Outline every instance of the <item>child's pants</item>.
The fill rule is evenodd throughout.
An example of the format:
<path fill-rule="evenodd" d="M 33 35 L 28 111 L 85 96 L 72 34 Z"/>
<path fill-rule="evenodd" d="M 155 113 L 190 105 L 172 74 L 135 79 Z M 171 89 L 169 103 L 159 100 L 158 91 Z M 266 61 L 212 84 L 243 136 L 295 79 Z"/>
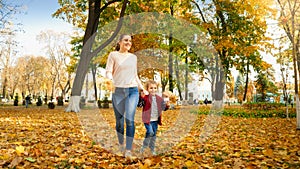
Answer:
<path fill-rule="evenodd" d="M 148 124 L 144 123 L 146 130 L 146 134 L 145 138 L 143 142 L 143 147 L 145 148 L 149 146 L 152 152 L 153 150 L 154 152 L 155 147 L 156 135 L 158 127 L 158 121 L 151 121 L 150 124 Z"/>

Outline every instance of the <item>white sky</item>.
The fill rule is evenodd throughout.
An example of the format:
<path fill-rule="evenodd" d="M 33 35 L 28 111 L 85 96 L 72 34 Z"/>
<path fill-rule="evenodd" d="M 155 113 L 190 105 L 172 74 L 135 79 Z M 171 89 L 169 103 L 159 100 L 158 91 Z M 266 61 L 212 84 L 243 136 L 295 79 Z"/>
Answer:
<path fill-rule="evenodd" d="M 30 55 L 34 55 L 36 56 L 40 55 L 44 55 L 44 52 L 40 43 L 36 40 L 36 36 L 42 31 L 52 30 L 56 32 L 72 32 L 72 25 L 60 19 L 52 18 L 51 16 L 59 7 L 57 0 L 24 0 L 21 2 L 19 0 L 13 2 L 20 4 L 20 3 L 25 6 L 25 13 L 17 15 L 17 20 L 22 24 L 21 29 L 25 31 L 17 34 L 17 40 L 20 44 L 19 45 L 18 56 Z"/>

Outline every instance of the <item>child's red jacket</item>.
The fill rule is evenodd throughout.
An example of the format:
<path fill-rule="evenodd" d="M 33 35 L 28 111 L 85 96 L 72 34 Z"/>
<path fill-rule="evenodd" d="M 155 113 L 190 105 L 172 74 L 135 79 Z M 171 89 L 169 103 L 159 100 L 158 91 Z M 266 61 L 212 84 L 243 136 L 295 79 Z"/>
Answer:
<path fill-rule="evenodd" d="M 151 114 L 152 96 L 151 94 L 147 95 L 146 94 L 143 98 L 142 96 L 143 104 L 142 119 L 143 123 L 150 124 Z M 159 118 L 158 119 L 158 124 L 161 125 L 162 125 L 162 111 L 166 110 L 166 105 L 162 97 L 161 97 L 157 95 L 156 94 L 156 98 L 158 114 Z"/>

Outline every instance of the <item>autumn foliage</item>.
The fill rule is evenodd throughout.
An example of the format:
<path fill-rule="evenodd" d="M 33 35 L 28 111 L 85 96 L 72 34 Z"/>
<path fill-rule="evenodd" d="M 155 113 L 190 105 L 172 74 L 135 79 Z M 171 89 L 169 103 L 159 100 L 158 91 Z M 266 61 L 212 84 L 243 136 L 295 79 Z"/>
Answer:
<path fill-rule="evenodd" d="M 126 159 L 122 156 L 112 153 L 103 148 L 100 143 L 93 141 L 83 128 L 76 113 L 65 113 L 63 108 L 54 109 L 50 110 L 45 107 L 38 108 L 34 107 L 26 109 L 22 107 L 16 108 L 1 108 L 0 119 L 0 168 L 236 168 L 246 168 L 250 169 L 255 168 L 300 168 L 300 131 L 295 130 L 296 120 L 293 118 L 289 119 L 281 118 L 237 118 L 228 116 L 224 116 L 212 135 L 204 141 L 200 141 L 204 123 L 207 115 L 196 115 L 197 118 L 191 130 L 177 143 L 169 143 L 172 145 L 171 150 L 153 157 L 140 158 L 137 152 L 140 147 L 134 144 L 134 154 L 136 157 L 131 161 Z M 163 125 L 159 129 L 159 136 L 174 125 L 180 117 L 179 114 L 185 108 L 179 108 L 164 112 L 163 117 Z M 102 115 L 107 123 L 113 128 L 114 124 L 113 109 L 95 109 L 93 113 Z M 136 139 L 144 137 L 144 127 L 140 120 L 140 110 L 138 109 L 136 117 Z M 210 106 L 200 106 L 198 111 L 208 111 Z M 181 128 L 174 130 L 174 135 L 180 133 Z M 107 141 L 112 141 L 116 139 L 113 134 Z M 186 124 L 178 124 L 183 126 Z M 164 140 L 167 142 L 172 140 Z M 104 123 L 100 121 L 97 123 Z"/>

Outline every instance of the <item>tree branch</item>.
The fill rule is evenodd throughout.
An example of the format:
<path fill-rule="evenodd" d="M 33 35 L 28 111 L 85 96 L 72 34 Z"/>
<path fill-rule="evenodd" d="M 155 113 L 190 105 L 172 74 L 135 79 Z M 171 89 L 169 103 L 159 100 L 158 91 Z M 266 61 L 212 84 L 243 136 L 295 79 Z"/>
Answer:
<path fill-rule="evenodd" d="M 118 22 L 118 24 L 114 32 L 108 40 L 101 45 L 91 53 L 92 58 L 94 56 L 95 56 L 103 49 L 113 41 L 113 40 L 117 35 L 121 29 L 122 26 L 126 8 L 127 6 L 128 0 L 124 0 L 122 8 L 120 14 L 120 18 Z M 114 0 L 116 1 L 118 0 Z"/>
<path fill-rule="evenodd" d="M 100 8 L 100 12 L 101 12 L 105 9 L 110 5 L 116 2 L 121 2 L 121 0 L 112 0 L 104 4 L 104 6 Z"/>

